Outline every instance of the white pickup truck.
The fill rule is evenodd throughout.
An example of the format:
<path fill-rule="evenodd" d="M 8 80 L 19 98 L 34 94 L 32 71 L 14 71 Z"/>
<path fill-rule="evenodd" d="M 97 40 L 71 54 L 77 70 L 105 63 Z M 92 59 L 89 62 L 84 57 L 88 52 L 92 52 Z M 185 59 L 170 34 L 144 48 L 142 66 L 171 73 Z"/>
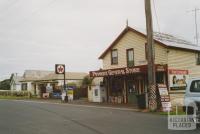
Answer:
<path fill-rule="evenodd" d="M 188 114 L 194 114 L 192 113 L 197 112 L 198 115 L 200 111 L 200 78 L 194 78 L 196 79 L 192 79 L 188 82 L 185 95 L 184 102 L 184 106 L 185 104 L 184 110 L 186 110 Z M 186 107 L 188 107 L 187 111 L 186 108 Z"/>

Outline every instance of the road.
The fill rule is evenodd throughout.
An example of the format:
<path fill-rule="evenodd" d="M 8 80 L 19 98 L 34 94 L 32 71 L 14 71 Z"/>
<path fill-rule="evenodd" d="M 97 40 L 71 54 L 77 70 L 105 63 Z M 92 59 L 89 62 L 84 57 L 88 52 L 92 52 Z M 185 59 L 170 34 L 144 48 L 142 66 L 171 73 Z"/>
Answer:
<path fill-rule="evenodd" d="M 87 106 L 67 105 L 62 105 L 47 103 L 32 102 L 20 101 L 4 100 L 0 100 L 0 134 L 169 134 L 167 133 L 176 134 L 196 134 L 200 132 L 199 130 L 189 131 L 173 131 L 167 129 L 167 118 L 164 116 L 146 113 L 135 112 L 130 110 L 124 110 L 108 108 L 92 107 Z"/>

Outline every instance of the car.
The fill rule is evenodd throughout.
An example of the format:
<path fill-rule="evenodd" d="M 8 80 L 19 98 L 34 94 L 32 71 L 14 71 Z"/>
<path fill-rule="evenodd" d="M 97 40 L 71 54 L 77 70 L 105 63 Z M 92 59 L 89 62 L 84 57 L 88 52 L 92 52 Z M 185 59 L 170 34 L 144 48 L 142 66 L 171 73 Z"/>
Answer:
<path fill-rule="evenodd" d="M 196 78 L 194 79 L 190 79 L 188 83 L 187 84 L 184 100 L 184 107 L 183 107 L 185 112 L 189 115 L 196 114 L 199 121 L 200 117 L 200 78 Z"/>

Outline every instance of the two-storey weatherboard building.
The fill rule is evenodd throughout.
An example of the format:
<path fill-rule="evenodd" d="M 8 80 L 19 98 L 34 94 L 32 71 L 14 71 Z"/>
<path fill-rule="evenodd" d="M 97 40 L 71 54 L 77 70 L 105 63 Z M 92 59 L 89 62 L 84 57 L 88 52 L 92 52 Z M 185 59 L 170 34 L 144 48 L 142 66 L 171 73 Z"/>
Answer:
<path fill-rule="evenodd" d="M 113 103 L 129 103 L 137 105 L 140 103 L 144 103 L 148 107 L 148 94 L 147 83 L 148 79 L 147 74 L 147 51 L 146 46 L 147 38 L 145 33 L 139 31 L 127 26 L 121 33 L 105 51 L 100 55 L 99 59 L 101 59 L 103 64 L 103 68 L 99 70 L 90 72 L 90 76 L 94 78 L 97 77 L 103 77 L 103 85 L 106 90 L 106 101 Z M 156 79 L 157 84 L 165 84 L 168 88 L 172 97 L 176 97 L 180 96 L 184 94 L 184 89 L 189 78 L 200 77 L 200 47 L 182 39 L 173 36 L 168 34 L 158 33 L 154 34 L 155 57 Z"/>

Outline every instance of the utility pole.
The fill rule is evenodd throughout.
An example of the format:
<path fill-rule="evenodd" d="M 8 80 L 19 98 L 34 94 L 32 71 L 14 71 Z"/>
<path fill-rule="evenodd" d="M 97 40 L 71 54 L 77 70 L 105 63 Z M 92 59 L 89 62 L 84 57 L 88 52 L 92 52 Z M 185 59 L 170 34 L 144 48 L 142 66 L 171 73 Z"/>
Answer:
<path fill-rule="evenodd" d="M 195 9 L 190 11 L 190 12 L 194 12 L 195 16 L 195 34 L 196 44 L 198 47 L 199 43 L 199 36 L 198 29 L 197 16 L 197 12 L 200 11 L 200 9 L 196 8 Z"/>
<path fill-rule="evenodd" d="M 153 27 L 151 7 L 151 0 L 145 0 L 145 6 L 146 22 L 147 35 L 147 39 L 148 59 L 148 85 L 149 95 L 148 93 L 149 101 L 149 108 L 152 112 L 153 111 L 157 110 L 157 104 L 156 87 L 155 70 L 155 63 L 154 65 L 155 57 L 154 43 L 153 36 Z"/>

